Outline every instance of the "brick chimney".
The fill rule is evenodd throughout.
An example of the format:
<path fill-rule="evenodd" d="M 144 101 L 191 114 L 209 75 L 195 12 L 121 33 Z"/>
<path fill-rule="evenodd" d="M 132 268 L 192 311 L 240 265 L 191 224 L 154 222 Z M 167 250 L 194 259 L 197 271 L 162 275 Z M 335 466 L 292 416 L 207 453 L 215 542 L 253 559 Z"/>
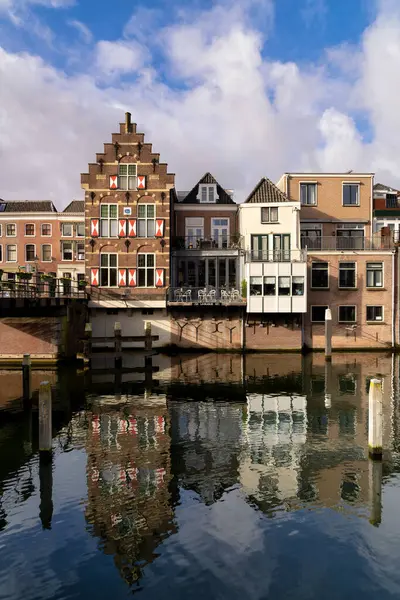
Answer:
<path fill-rule="evenodd" d="M 130 112 L 126 112 L 125 115 L 125 132 L 126 134 L 131 132 L 131 114 Z"/>

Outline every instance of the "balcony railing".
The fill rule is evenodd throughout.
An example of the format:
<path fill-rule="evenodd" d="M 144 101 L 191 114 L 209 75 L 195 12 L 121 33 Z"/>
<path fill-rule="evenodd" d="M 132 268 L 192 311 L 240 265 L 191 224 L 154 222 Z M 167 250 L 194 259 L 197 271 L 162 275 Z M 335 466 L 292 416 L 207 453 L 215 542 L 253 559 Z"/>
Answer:
<path fill-rule="evenodd" d="M 185 304 L 212 305 L 242 305 L 246 303 L 246 300 L 242 298 L 239 290 L 234 288 L 229 289 L 225 288 L 201 287 L 203 288 L 185 286 L 187 287 L 173 287 L 168 289 L 167 296 L 167 300 L 169 304 L 174 304 L 178 305 Z"/>
<path fill-rule="evenodd" d="M 208 237 L 198 236 L 176 237 L 172 238 L 172 249 L 177 250 L 186 250 L 184 249 L 193 250 L 239 250 L 242 246 L 242 236 L 236 234 L 232 235 L 221 235 Z"/>
<path fill-rule="evenodd" d="M 351 251 L 374 250 L 389 250 L 393 248 L 394 244 L 393 236 L 382 236 L 378 233 L 376 236 L 368 237 L 363 236 L 351 237 L 338 236 L 312 237 L 301 237 L 301 248 L 310 251 L 340 251 L 347 250 Z"/>
<path fill-rule="evenodd" d="M 69 280 L 53 278 L 55 279 L 37 282 L 23 281 L 24 282 L 11 281 L 0 281 L 0 298 L 28 298 L 32 299 L 51 298 L 76 298 L 87 299 L 89 287 L 88 289 L 84 283 L 81 285 Z"/>
<path fill-rule="evenodd" d="M 246 252 L 246 262 L 306 262 L 307 258 L 307 253 L 305 249 L 301 250 L 252 250 Z"/>

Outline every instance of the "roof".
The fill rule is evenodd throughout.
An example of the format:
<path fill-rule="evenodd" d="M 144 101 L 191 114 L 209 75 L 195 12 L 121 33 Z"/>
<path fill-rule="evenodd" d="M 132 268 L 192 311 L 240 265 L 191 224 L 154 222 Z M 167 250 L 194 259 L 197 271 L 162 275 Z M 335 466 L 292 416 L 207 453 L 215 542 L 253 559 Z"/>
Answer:
<path fill-rule="evenodd" d="M 0 212 L 10 212 L 15 213 L 22 212 L 57 212 L 57 211 L 52 201 L 8 201 L 0 200 Z"/>
<path fill-rule="evenodd" d="M 65 213 L 84 213 L 84 200 L 72 200 L 63 211 Z"/>
<path fill-rule="evenodd" d="M 374 186 L 374 191 L 379 191 L 386 192 L 386 191 L 395 193 L 399 193 L 399 190 L 396 189 L 386 185 L 380 183 L 376 183 Z"/>
<path fill-rule="evenodd" d="M 289 200 L 287 196 L 271 181 L 267 178 L 263 177 L 256 186 L 245 201 L 245 203 L 267 203 L 288 202 Z"/>
<path fill-rule="evenodd" d="M 225 189 L 221 187 L 217 181 L 211 173 L 207 172 L 198 182 L 194 187 L 180 202 L 186 204 L 200 204 L 199 199 L 197 198 L 199 190 L 199 186 L 203 184 L 212 184 L 216 185 L 217 189 L 217 197 L 215 204 L 236 204 L 230 195 Z M 178 199 L 182 196 L 182 192 L 177 192 Z"/>

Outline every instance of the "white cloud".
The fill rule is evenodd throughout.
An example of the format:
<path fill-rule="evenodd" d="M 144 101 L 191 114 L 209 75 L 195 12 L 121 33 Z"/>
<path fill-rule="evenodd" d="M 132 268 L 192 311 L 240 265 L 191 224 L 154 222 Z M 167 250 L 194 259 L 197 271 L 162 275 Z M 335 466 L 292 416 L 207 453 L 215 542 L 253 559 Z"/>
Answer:
<path fill-rule="evenodd" d="M 51 198 L 62 207 L 74 197 L 81 197 L 80 174 L 102 149 L 128 109 L 154 148 L 177 176 L 177 186 L 182 189 L 189 189 L 206 170 L 211 170 L 224 186 L 235 189 L 237 199 L 243 199 L 263 174 L 275 179 L 287 170 L 376 170 L 380 180 L 400 186 L 399 164 L 400 144 L 396 132 L 400 124 L 397 101 L 400 91 L 400 17 L 382 5 L 375 21 L 365 32 L 351 67 L 346 69 L 353 48 L 344 46 L 327 52 L 318 67 L 270 61 L 261 54 L 266 37 L 257 29 L 254 14 L 263 22 L 273 20 L 271 4 L 242 0 L 234 5 L 221 4 L 192 18 L 185 11 L 180 23 L 160 29 L 152 39 L 163 62 L 162 79 L 144 43 L 145 32 L 139 45 L 138 39 L 98 42 L 88 72 L 69 75 L 30 55 L 0 52 L 0 121 L 0 149 L 2 156 L 2 186 L 0 196 L 7 198 Z M 360 115 L 369 128 L 365 140 L 357 125 Z M 332 64 L 338 75 L 331 78 Z"/>
<path fill-rule="evenodd" d="M 91 32 L 89 28 L 83 23 L 81 21 L 75 20 L 70 20 L 72 21 L 68 21 L 68 25 L 69 25 L 77 30 L 83 42 L 87 43 L 88 44 L 92 41 L 93 37 Z"/>

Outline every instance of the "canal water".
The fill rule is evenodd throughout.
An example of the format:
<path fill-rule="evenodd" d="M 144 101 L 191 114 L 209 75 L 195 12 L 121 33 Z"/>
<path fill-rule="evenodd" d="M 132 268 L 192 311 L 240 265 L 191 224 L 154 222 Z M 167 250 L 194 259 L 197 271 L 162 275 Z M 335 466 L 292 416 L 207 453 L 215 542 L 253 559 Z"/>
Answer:
<path fill-rule="evenodd" d="M 137 354 L 124 357 L 123 371 L 115 373 L 105 358 L 95 359 L 90 372 L 72 370 L 34 371 L 32 410 L 21 402 L 21 377 L 18 371 L 0 371 L 0 598 L 9 600 L 58 599 L 120 599 L 136 594 L 140 599 L 319 599 L 387 599 L 400 597 L 400 549 L 399 358 L 381 354 L 334 354 L 332 367 L 324 364 L 324 356 L 191 354 L 171 357 L 156 354 L 150 363 Z M 383 379 L 384 407 L 384 455 L 382 463 L 370 462 L 367 449 L 368 387 L 372 377 Z M 37 386 L 46 379 L 53 385 L 53 455 L 50 464 L 38 459 Z"/>

